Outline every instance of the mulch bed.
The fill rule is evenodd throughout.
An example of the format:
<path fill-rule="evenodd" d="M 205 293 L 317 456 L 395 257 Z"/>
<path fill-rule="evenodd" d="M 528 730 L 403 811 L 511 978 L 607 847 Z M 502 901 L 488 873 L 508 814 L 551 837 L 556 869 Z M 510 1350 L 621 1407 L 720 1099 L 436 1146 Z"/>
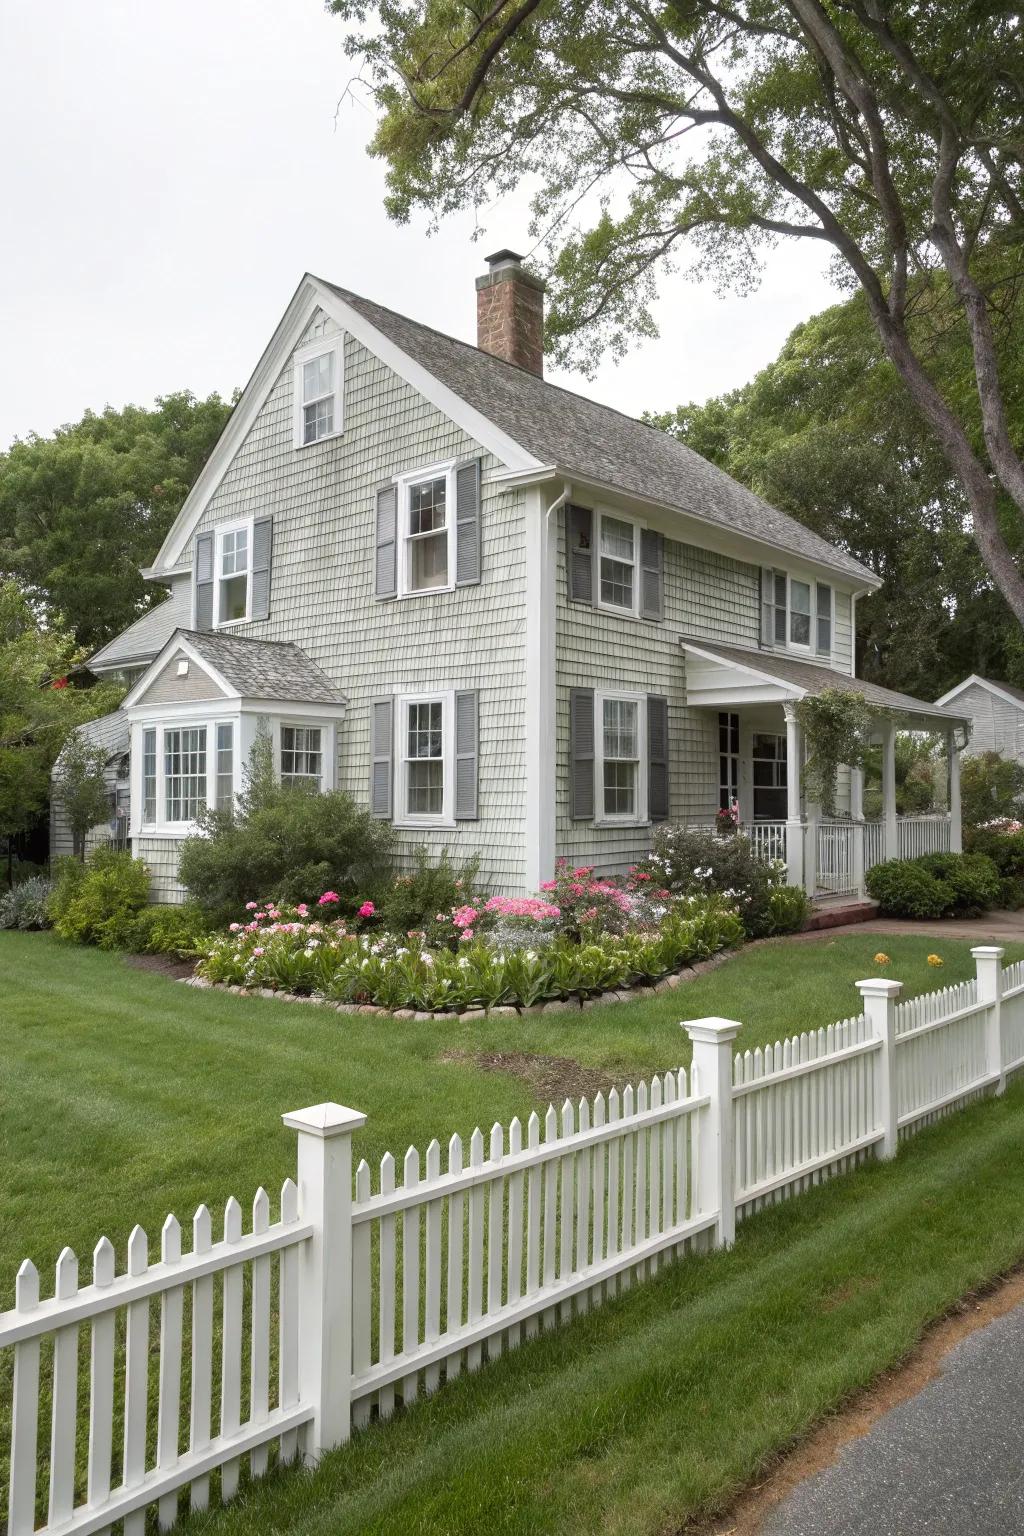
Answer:
<path fill-rule="evenodd" d="M 195 961 L 179 959 L 173 956 L 161 954 L 124 955 L 125 963 L 132 967 L 179 980 L 192 976 L 195 969 Z"/>
<path fill-rule="evenodd" d="M 552 1057 L 516 1051 L 506 1052 L 480 1052 L 451 1048 L 438 1057 L 441 1062 L 469 1065 L 481 1070 L 509 1074 L 527 1083 L 538 1099 L 559 1102 L 567 1098 L 574 1101 L 582 1097 L 591 1101 L 598 1092 L 606 1094 L 621 1081 L 599 1069 L 587 1067 L 572 1058 Z"/>

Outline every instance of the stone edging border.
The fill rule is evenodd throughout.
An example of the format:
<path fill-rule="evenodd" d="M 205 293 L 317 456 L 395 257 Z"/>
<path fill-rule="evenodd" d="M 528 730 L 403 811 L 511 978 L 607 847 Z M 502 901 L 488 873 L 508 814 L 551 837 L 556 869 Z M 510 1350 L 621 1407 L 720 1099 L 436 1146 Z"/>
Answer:
<path fill-rule="evenodd" d="M 655 983 L 623 989 L 610 990 L 584 1000 L 578 999 L 552 1000 L 523 1007 L 512 1005 L 431 1012 L 407 1008 L 391 1009 L 379 1005 L 335 1003 L 319 997 L 264 988 L 252 988 L 213 982 L 197 976 L 178 978 L 185 985 L 205 990 L 217 990 L 244 997 L 252 997 L 332 1008 L 340 1013 L 384 1016 L 400 1020 L 417 1022 L 463 1020 L 472 1021 L 489 1017 L 516 1017 L 579 1012 L 597 1006 L 637 1001 L 668 990 L 673 990 L 702 974 L 717 968 L 739 951 L 728 949 L 707 959 L 668 974 Z"/>

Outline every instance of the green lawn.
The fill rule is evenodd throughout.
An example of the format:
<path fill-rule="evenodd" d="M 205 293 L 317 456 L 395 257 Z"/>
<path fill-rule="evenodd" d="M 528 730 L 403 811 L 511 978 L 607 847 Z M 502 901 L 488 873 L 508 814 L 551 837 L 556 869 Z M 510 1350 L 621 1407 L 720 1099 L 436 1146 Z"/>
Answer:
<path fill-rule="evenodd" d="M 539 1341 L 359 1441 L 316 1479 L 280 1478 L 212 1522 L 223 1532 L 665 1531 L 719 1500 L 754 1472 L 763 1458 L 907 1350 L 924 1325 L 961 1293 L 1024 1257 L 1024 1087 L 918 1138 L 893 1166 L 868 1170 L 748 1222 L 733 1253 L 687 1262 L 597 1314 Z M 246 1207 L 261 1180 L 273 1194 L 294 1167 L 294 1137 L 279 1124 L 281 1112 L 331 1097 L 369 1114 L 356 1152 L 369 1158 L 528 1112 L 537 1102 L 527 1081 L 508 1072 L 480 1070 L 471 1053 L 515 1050 L 571 1059 L 620 1081 L 688 1058 L 679 1020 L 717 1013 L 744 1022 L 743 1044 L 762 1042 L 856 1012 L 855 979 L 876 972 L 872 957 L 883 944 L 909 994 L 974 974 L 967 942 L 866 935 L 752 948 L 684 987 L 639 1003 L 527 1019 L 417 1024 L 191 989 L 98 952 L 64 946 L 48 936 L 0 933 L 0 1306 L 12 1305 L 15 1268 L 26 1253 L 37 1261 L 49 1294 L 54 1257 L 68 1242 L 85 1261 L 103 1231 L 123 1254 L 129 1228 L 140 1220 L 155 1242 L 168 1209 L 186 1221 L 202 1199 L 219 1215 L 230 1192 Z M 925 963 L 934 950 L 946 961 L 940 972 Z"/>

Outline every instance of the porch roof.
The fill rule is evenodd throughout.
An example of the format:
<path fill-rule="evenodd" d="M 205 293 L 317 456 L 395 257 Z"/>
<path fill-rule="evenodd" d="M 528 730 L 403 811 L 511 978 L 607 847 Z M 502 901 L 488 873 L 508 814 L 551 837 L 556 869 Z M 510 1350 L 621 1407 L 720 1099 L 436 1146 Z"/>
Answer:
<path fill-rule="evenodd" d="M 795 700 L 831 689 L 862 694 L 868 704 L 909 720 L 911 729 L 944 729 L 969 723 L 970 715 L 897 692 L 815 663 L 767 651 L 755 650 L 682 636 L 681 643 L 687 658 L 687 697 L 690 705 L 733 707 L 744 702 L 759 703 Z"/>

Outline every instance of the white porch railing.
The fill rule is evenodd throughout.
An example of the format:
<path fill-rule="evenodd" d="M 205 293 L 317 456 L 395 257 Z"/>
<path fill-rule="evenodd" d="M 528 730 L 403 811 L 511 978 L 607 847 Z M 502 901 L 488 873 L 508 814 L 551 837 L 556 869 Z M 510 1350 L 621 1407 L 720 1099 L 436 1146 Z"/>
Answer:
<path fill-rule="evenodd" d="M 787 857 L 787 822 L 754 822 L 743 825 L 740 829 L 743 835 L 749 838 L 756 853 L 765 860 L 785 862 Z"/>
<path fill-rule="evenodd" d="M 909 859 L 935 852 L 947 852 L 950 848 L 950 818 L 946 813 L 903 817 L 897 820 L 898 843 L 898 858 Z"/>
<path fill-rule="evenodd" d="M 815 876 L 816 891 L 828 895 L 856 895 L 859 891 L 863 874 L 862 849 L 857 845 L 864 838 L 863 824 L 854 822 L 822 821 L 816 825 Z M 815 834 L 814 824 L 809 828 L 812 839 Z"/>

